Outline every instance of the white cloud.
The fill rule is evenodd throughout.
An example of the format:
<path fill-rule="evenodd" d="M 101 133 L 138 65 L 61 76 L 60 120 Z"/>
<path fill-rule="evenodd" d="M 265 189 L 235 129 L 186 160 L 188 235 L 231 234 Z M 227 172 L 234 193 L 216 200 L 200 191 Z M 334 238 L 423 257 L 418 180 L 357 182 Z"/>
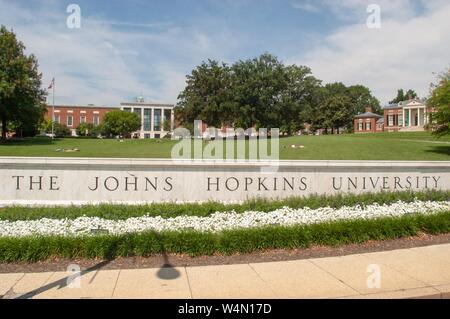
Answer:
<path fill-rule="evenodd" d="M 316 0 L 314 4 L 312 1 L 308 0 L 305 1 L 291 2 L 291 6 L 296 9 L 298 9 L 304 11 L 311 12 L 315 13 L 320 11 L 320 9 L 318 5 Z"/>
<path fill-rule="evenodd" d="M 413 14 L 410 8 L 406 8 L 408 18 L 404 18 L 406 13 L 396 14 L 392 13 L 386 17 L 382 14 L 382 29 L 368 29 L 364 22 L 347 26 L 334 31 L 309 52 L 292 58 L 287 62 L 307 65 L 311 67 L 315 75 L 327 82 L 341 81 L 347 84 L 362 84 L 368 86 L 383 103 L 387 103 L 390 99 L 394 97 L 398 88 L 415 89 L 421 97 L 426 97 L 429 92 L 429 85 L 434 79 L 433 72 L 440 72 L 449 66 L 450 58 L 450 44 L 448 40 L 448 30 L 450 30 L 450 3 L 441 1 L 441 5 L 426 6 L 426 11 L 419 14 Z M 393 11 L 399 10 L 410 1 L 398 1 L 391 4 L 389 8 Z M 357 2 L 356 0 L 341 0 L 348 7 Z"/>
<path fill-rule="evenodd" d="M 56 102 L 71 104 L 81 103 L 108 104 L 114 105 L 142 93 L 155 101 L 174 102 L 185 83 L 185 75 L 203 60 L 213 58 L 229 62 L 230 57 L 245 58 L 243 51 L 252 40 L 252 34 L 246 30 L 237 30 L 223 21 L 215 21 L 213 16 L 210 21 L 192 26 L 181 26 L 169 21 L 142 21 L 138 23 L 110 20 L 102 16 L 85 17 L 82 9 L 82 26 L 80 30 L 65 28 L 67 13 L 58 1 L 42 1 L 39 6 L 30 7 L 6 0 L 0 0 L 0 22 L 13 29 L 27 47 L 28 52 L 33 53 L 38 57 L 46 88 L 52 77 L 56 77 Z M 289 0 L 291 5 L 300 9 L 321 14 L 325 9 L 336 14 L 346 26 L 332 31 L 325 37 L 318 37 L 311 40 L 309 52 L 284 60 L 288 62 L 311 66 L 316 75 L 327 82 L 342 81 L 348 84 L 362 83 L 372 89 L 375 95 L 385 102 L 392 98 L 398 88 L 414 88 L 422 96 L 427 96 L 429 83 L 434 80 L 432 72 L 440 72 L 449 66 L 450 47 L 446 31 L 450 30 L 450 3 L 446 0 L 328 0 L 314 1 Z M 367 4 L 379 3 L 382 10 L 382 29 L 368 29 L 365 24 Z M 228 1 L 230 6 L 241 8 L 255 3 L 249 0 Z M 297 46 L 294 42 L 285 46 Z M 214 26 L 214 29 L 200 26 Z"/>
<path fill-rule="evenodd" d="M 43 86 L 47 87 L 53 77 L 56 77 L 56 103 L 75 104 L 117 105 L 122 101 L 132 98 L 142 93 L 155 101 L 172 103 L 176 102 L 177 97 L 184 85 L 185 74 L 205 57 L 224 54 L 216 42 L 224 39 L 211 39 L 208 34 L 201 30 L 180 28 L 168 22 L 130 23 L 103 19 L 99 17 L 85 17 L 82 10 L 82 29 L 69 29 L 65 26 L 67 15 L 64 7 L 60 8 L 52 2 L 44 2 L 34 9 L 4 0 L 0 0 L 0 22 L 15 30 L 18 37 L 27 47 L 27 52 L 37 55 L 43 77 Z M 126 27 L 139 28 L 131 31 Z"/>

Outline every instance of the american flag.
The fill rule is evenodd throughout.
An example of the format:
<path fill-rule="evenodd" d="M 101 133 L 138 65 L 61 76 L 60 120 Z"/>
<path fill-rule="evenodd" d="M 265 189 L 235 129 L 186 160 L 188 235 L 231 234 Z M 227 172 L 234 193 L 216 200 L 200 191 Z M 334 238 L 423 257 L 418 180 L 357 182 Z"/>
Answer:
<path fill-rule="evenodd" d="M 48 88 L 49 90 L 52 89 L 55 83 L 55 78 L 53 78 Z"/>

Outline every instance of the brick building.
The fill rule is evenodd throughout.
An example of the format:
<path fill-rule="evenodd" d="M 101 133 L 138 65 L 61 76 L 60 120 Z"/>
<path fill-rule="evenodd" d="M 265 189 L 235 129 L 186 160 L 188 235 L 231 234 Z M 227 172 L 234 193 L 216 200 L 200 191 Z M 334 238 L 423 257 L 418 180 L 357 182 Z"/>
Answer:
<path fill-rule="evenodd" d="M 383 116 L 373 113 L 372 112 L 372 108 L 368 107 L 365 113 L 360 114 L 354 117 L 354 133 L 374 133 L 383 131 L 383 126 L 382 119 L 383 121 Z"/>
<path fill-rule="evenodd" d="M 367 108 L 365 113 L 354 116 L 354 133 L 397 132 L 420 131 L 424 131 L 426 126 L 430 121 L 430 116 L 434 110 L 427 106 L 425 100 L 417 99 L 412 99 L 398 103 L 389 105 L 383 108 L 383 116 L 372 113 L 370 108 Z M 374 127 L 374 122 L 376 123 Z"/>
<path fill-rule="evenodd" d="M 425 100 L 415 99 L 409 99 L 411 100 L 403 101 L 397 104 L 392 104 L 384 107 L 384 119 L 385 123 L 384 127 L 384 131 L 390 132 L 403 131 L 423 131 L 429 121 L 429 117 L 432 112 L 431 108 L 427 107 Z"/>
<path fill-rule="evenodd" d="M 107 112 L 115 110 L 122 110 L 136 113 L 141 118 L 141 128 L 131 135 L 140 138 L 161 138 L 165 136 L 174 129 L 175 125 L 174 108 L 174 104 L 159 104 L 145 103 L 141 97 L 137 102 L 124 102 L 119 106 L 96 106 L 92 105 L 82 106 L 54 105 L 54 111 L 52 106 L 48 104 L 45 119 L 50 120 L 53 118 L 55 122 L 66 125 L 71 131 L 73 136 L 77 135 L 76 131 L 81 123 L 93 124 L 95 126 L 102 123 Z"/>
<path fill-rule="evenodd" d="M 81 123 L 87 123 L 95 125 L 101 124 L 103 120 L 106 113 L 112 110 L 119 109 L 114 107 L 100 106 L 92 106 L 94 105 L 81 106 L 55 105 L 53 115 L 53 106 L 47 105 L 47 111 L 45 115 L 45 120 L 51 120 L 52 116 L 55 122 L 60 123 L 65 125 L 72 131 L 72 135 L 76 136 L 76 130 Z"/>

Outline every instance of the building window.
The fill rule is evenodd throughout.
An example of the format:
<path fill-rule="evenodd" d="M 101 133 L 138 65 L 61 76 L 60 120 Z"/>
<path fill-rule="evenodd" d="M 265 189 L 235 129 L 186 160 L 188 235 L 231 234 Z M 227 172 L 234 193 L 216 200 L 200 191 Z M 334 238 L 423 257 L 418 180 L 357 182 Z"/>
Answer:
<path fill-rule="evenodd" d="M 147 133 L 145 134 L 144 135 L 145 140 L 146 139 L 150 139 L 151 137 L 151 135 Z"/>
<path fill-rule="evenodd" d="M 158 139 L 160 138 L 160 134 L 155 134 L 155 138 Z"/>
<path fill-rule="evenodd" d="M 133 112 L 137 114 L 140 120 L 141 118 L 141 108 L 134 108 Z"/>
<path fill-rule="evenodd" d="M 371 122 L 366 122 L 366 130 L 371 130 Z"/>
<path fill-rule="evenodd" d="M 86 123 L 86 116 L 85 115 L 81 115 L 80 118 L 80 124 L 85 123 Z"/>
<path fill-rule="evenodd" d="M 169 109 L 165 109 L 164 112 L 164 120 L 165 124 L 163 126 L 165 125 L 167 127 L 163 127 L 163 130 L 167 130 L 166 129 L 170 130 L 171 128 L 171 110 Z"/>
<path fill-rule="evenodd" d="M 131 112 L 131 108 L 124 108 L 123 110 L 127 112 Z"/>
<path fill-rule="evenodd" d="M 403 126 L 403 114 L 398 114 L 398 126 Z"/>
<path fill-rule="evenodd" d="M 151 109 L 144 109 L 144 131 L 150 131 L 151 129 Z"/>
<path fill-rule="evenodd" d="M 154 109 L 154 131 L 161 131 L 161 109 Z"/>
<path fill-rule="evenodd" d="M 73 125 L 73 117 L 72 115 L 68 115 L 67 120 L 67 126 L 69 126 L 69 127 Z"/>
<path fill-rule="evenodd" d="M 394 126 L 394 116 L 392 115 L 388 115 L 388 126 Z"/>
<path fill-rule="evenodd" d="M 360 122 L 358 124 L 358 130 L 361 131 L 363 130 L 363 124 L 364 123 Z"/>
<path fill-rule="evenodd" d="M 55 114 L 54 117 L 54 122 L 59 123 L 60 123 L 60 115 L 59 114 Z"/>
<path fill-rule="evenodd" d="M 94 115 L 93 118 L 93 124 L 94 126 L 98 126 L 100 121 L 99 115 Z"/>

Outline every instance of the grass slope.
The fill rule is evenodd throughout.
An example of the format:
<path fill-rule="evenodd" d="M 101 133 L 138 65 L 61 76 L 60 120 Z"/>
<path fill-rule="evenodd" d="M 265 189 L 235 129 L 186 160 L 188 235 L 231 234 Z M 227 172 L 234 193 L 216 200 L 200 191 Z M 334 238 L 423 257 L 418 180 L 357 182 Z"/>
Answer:
<path fill-rule="evenodd" d="M 293 160 L 431 160 L 450 160 L 450 137 L 444 137 L 438 140 L 426 132 L 412 132 L 410 133 L 390 133 L 308 136 L 297 136 L 280 139 L 280 159 Z M 169 158 L 176 141 L 164 139 L 158 140 L 126 140 L 122 142 L 111 139 L 91 139 L 75 138 L 57 139 L 53 140 L 46 138 L 32 138 L 21 141 L 11 141 L 0 143 L 0 156 L 40 156 L 63 157 L 100 157 L 123 158 Z M 79 148 L 80 152 L 69 153 L 55 152 L 60 148 L 70 149 Z M 303 148 L 291 148 L 292 144 L 305 146 Z"/>

